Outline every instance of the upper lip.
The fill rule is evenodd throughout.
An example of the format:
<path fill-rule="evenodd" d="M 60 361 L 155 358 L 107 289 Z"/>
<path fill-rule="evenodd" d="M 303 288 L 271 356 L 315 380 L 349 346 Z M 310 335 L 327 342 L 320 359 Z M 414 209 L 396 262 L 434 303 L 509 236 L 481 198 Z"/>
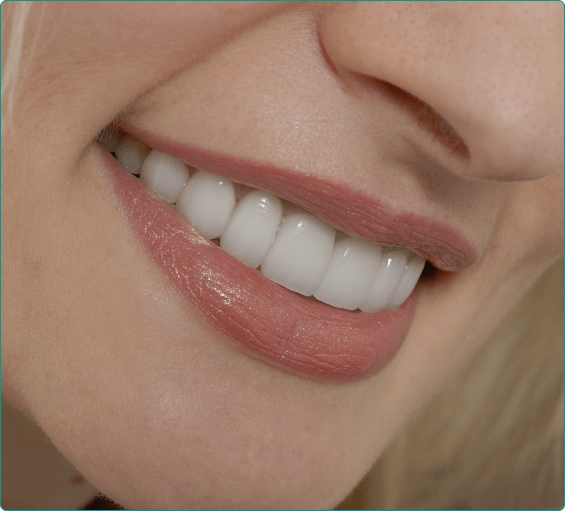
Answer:
<path fill-rule="evenodd" d="M 471 243 L 453 228 L 411 212 L 394 210 L 381 199 L 371 198 L 347 185 L 302 172 L 279 168 L 269 164 L 250 161 L 187 145 L 180 142 L 168 140 L 130 124 L 121 124 L 120 128 L 130 133 L 151 147 L 176 157 L 190 166 L 205 170 L 231 180 L 264 190 L 299 205 L 315 214 L 343 232 L 384 245 L 407 248 L 427 259 L 440 270 L 449 271 L 460 270 L 472 264 L 477 259 L 477 252 Z"/>

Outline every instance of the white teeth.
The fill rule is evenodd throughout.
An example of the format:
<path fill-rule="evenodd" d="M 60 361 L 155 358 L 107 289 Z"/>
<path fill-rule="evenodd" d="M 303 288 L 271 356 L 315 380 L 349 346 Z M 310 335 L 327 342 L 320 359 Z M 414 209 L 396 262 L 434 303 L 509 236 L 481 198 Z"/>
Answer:
<path fill-rule="evenodd" d="M 306 212 L 289 213 L 284 217 L 274 240 L 261 265 L 261 272 L 270 279 L 291 290 L 307 296 L 311 296 L 321 281 L 331 255 L 336 230 L 315 216 Z"/>
<path fill-rule="evenodd" d="M 383 259 L 377 271 L 376 277 L 371 286 L 369 291 L 360 308 L 363 312 L 376 312 L 385 309 L 400 279 L 405 268 L 409 252 L 404 249 L 391 249 L 383 254 Z"/>
<path fill-rule="evenodd" d="M 319 300 L 333 306 L 349 310 L 354 310 L 360 307 L 376 275 L 381 259 L 381 245 L 347 236 L 340 239 L 336 239 L 328 266 L 321 282 L 313 295 Z"/>
<path fill-rule="evenodd" d="M 426 261 L 405 249 L 384 249 L 381 245 L 338 233 L 324 221 L 294 205 L 282 204 L 280 199 L 268 193 L 258 190 L 251 191 L 238 185 L 239 194 L 246 193 L 236 204 L 236 191 L 231 181 L 200 170 L 191 178 L 186 164 L 167 154 L 154 150 L 129 135 L 122 136 L 115 151 L 119 162 L 132 173 L 141 173 L 141 177 L 156 196 L 169 203 L 176 203 L 176 210 L 206 237 L 213 240 L 220 238 L 220 247 L 246 265 L 260 269 L 267 278 L 295 292 L 315 298 L 334 307 L 350 310 L 360 309 L 370 313 L 399 307 L 413 291 Z M 99 143 L 109 147 L 115 143 L 116 133 L 103 133 L 99 137 Z"/>
<path fill-rule="evenodd" d="M 130 136 L 124 136 L 120 141 L 115 152 L 117 160 L 132 174 L 139 174 L 143 162 L 145 158 L 149 153 L 151 149 L 140 141 Z"/>
<path fill-rule="evenodd" d="M 153 149 L 145 159 L 141 167 L 141 177 L 158 197 L 170 203 L 176 202 L 183 187 L 189 179 L 189 173 L 187 165 L 173 157 L 167 154 L 158 151 Z"/>
<path fill-rule="evenodd" d="M 272 243 L 282 218 L 282 205 L 280 200 L 276 197 L 260 190 L 256 190 L 247 194 L 238 202 L 234 212 L 220 240 L 220 247 L 246 265 L 257 268 L 261 263 Z"/>
<path fill-rule="evenodd" d="M 235 193 L 233 185 L 230 181 L 201 170 L 189 180 L 182 190 L 176 204 L 177 210 L 197 229 L 207 238 L 214 239 L 221 236 L 227 225 L 235 206 Z"/>
<path fill-rule="evenodd" d="M 409 259 L 401 278 L 388 303 L 386 308 L 391 309 L 399 307 L 408 297 L 412 292 L 422 272 L 425 263 L 425 259 L 414 254 L 411 259 Z"/>

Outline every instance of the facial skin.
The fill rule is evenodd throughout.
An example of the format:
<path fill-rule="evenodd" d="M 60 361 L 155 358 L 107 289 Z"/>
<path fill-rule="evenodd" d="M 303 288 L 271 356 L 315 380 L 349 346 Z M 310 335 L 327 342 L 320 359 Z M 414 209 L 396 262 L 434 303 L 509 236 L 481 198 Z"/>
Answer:
<path fill-rule="evenodd" d="M 209 3 L 75 3 L 47 4 L 37 35 L 29 71 L 2 147 L 2 379 L 4 396 L 38 422 L 61 451 L 100 490 L 129 508 L 332 507 L 347 495 L 403 425 L 477 349 L 543 267 L 563 251 L 563 7 L 561 3 Z M 120 211 L 98 151 L 90 145 L 99 131 L 117 116 L 143 130 L 205 149 L 325 177 L 456 229 L 474 245 L 478 258 L 472 266 L 423 285 L 415 320 L 401 351 L 382 372 L 353 384 L 324 383 L 301 377 L 250 357 L 217 333 L 184 302 L 145 253 Z M 41 10 L 36 4 L 29 18 L 30 27 L 37 27 Z"/>

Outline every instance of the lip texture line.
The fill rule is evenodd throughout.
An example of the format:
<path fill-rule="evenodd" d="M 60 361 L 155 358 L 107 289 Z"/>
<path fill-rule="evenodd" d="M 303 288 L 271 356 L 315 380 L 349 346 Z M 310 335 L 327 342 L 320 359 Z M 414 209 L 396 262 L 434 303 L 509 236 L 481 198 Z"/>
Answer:
<path fill-rule="evenodd" d="M 143 182 L 130 174 L 108 153 L 98 146 L 122 209 L 134 231 L 153 261 L 165 274 L 174 287 L 215 329 L 252 355 L 299 374 L 323 380 L 336 381 L 353 381 L 367 377 L 383 368 L 397 353 L 408 332 L 415 313 L 418 295 L 418 287 L 399 309 L 372 314 L 346 311 L 308 300 L 272 282 L 256 270 L 241 263 L 199 233 L 168 205 L 162 203 L 147 191 Z"/>
<path fill-rule="evenodd" d="M 445 271 L 461 270 L 473 263 L 477 253 L 470 243 L 452 228 L 412 213 L 395 211 L 378 200 L 367 197 L 343 184 L 334 183 L 322 178 L 276 167 L 272 165 L 249 161 L 208 151 L 167 140 L 127 124 L 120 127 L 151 147 L 177 158 L 189 165 L 271 193 L 301 206 L 327 221 L 339 230 L 384 245 L 407 248 L 427 259 L 436 267 Z"/>

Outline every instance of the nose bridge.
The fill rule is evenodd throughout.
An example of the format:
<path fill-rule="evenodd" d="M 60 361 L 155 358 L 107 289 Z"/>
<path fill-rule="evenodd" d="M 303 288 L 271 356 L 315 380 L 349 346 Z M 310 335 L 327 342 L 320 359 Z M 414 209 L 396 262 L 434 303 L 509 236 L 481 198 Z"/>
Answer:
<path fill-rule="evenodd" d="M 559 2 L 469 2 L 360 2 L 327 11 L 320 24 L 320 35 L 326 51 L 340 73 L 360 73 L 392 84 L 411 94 L 429 106 L 454 128 L 469 149 L 470 161 L 458 167 L 457 172 L 468 178 L 505 181 L 541 178 L 563 166 L 563 4 Z"/>

